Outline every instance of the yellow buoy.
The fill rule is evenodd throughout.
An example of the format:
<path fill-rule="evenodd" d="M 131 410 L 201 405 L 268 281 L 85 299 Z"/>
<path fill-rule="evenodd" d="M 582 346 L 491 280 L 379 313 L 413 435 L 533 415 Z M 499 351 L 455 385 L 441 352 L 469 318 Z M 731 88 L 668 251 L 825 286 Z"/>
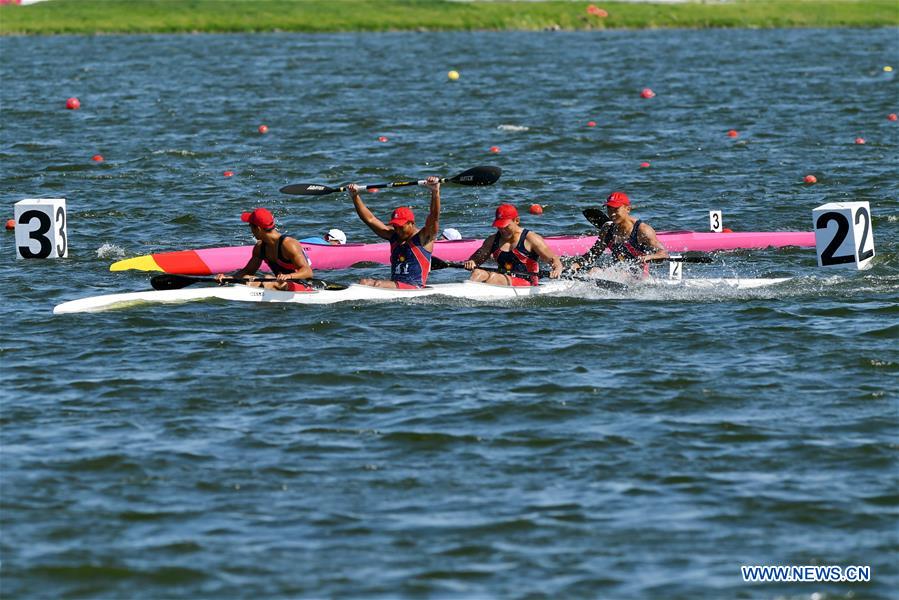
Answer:
<path fill-rule="evenodd" d="M 455 70 L 450 70 L 447 74 L 449 80 L 454 81 L 458 80 L 460 78 L 460 74 Z"/>
<path fill-rule="evenodd" d="M 891 72 L 893 71 L 893 67 L 888 65 L 889 66 L 884 66 L 883 69 L 884 72 Z"/>

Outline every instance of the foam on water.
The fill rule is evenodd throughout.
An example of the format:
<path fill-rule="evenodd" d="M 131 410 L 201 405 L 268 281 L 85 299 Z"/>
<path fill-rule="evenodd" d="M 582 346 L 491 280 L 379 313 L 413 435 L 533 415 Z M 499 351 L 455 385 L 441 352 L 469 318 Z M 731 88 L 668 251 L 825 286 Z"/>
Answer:
<path fill-rule="evenodd" d="M 125 252 L 122 247 L 111 243 L 105 243 L 97 249 L 96 254 L 97 258 L 104 259 L 117 259 L 124 258 Z"/>

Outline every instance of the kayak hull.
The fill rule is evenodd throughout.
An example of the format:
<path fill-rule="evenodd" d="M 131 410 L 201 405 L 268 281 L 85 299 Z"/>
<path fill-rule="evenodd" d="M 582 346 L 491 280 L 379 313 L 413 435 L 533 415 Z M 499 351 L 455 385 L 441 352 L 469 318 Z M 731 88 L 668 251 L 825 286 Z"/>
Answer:
<path fill-rule="evenodd" d="M 229 301 L 321 305 L 349 302 L 403 301 L 432 296 L 438 296 L 478 301 L 502 300 L 549 294 L 561 295 L 582 293 L 592 287 L 602 288 L 604 284 L 617 284 L 606 280 L 589 281 L 575 280 L 553 280 L 531 287 L 502 286 L 466 281 L 458 283 L 438 284 L 419 289 L 409 290 L 382 288 L 353 284 L 344 289 L 298 293 L 247 287 L 242 285 L 188 288 L 173 290 L 135 292 L 94 296 L 63 303 L 53 308 L 56 315 L 98 311 L 144 304 L 175 303 L 215 299 Z M 635 282 L 631 287 L 635 290 L 659 286 L 692 289 L 751 289 L 783 283 L 791 278 L 745 279 L 714 278 L 673 280 L 652 278 Z"/>
<path fill-rule="evenodd" d="M 116 262 L 110 266 L 110 271 L 140 270 L 189 275 L 207 275 L 235 271 L 245 266 L 251 255 L 253 246 L 235 246 L 160 253 L 136 257 Z M 720 233 L 673 231 L 657 233 L 658 238 L 671 253 L 692 251 L 705 252 L 792 246 L 806 248 L 815 246 L 814 232 L 748 232 Z M 325 245 L 302 244 L 315 270 L 345 269 L 359 263 L 389 264 L 389 242 L 367 244 Z M 434 255 L 446 261 L 465 261 L 482 245 L 482 240 L 471 239 L 454 241 L 444 240 L 435 242 Z M 582 255 L 596 242 L 596 236 L 561 236 L 545 238 L 551 249 L 560 256 Z"/>

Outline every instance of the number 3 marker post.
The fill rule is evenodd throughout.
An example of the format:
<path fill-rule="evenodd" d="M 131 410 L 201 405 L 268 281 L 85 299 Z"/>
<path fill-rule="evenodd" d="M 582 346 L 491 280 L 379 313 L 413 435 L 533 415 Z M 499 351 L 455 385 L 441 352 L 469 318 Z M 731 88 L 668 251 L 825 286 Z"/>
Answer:
<path fill-rule="evenodd" d="M 862 270 L 870 268 L 875 254 L 869 202 L 849 202 L 829 203 L 813 209 L 812 220 L 815 233 L 818 266 L 847 266 Z"/>
<path fill-rule="evenodd" d="M 14 204 L 15 236 L 17 258 L 66 258 L 68 253 L 68 240 L 66 230 L 66 200 L 61 198 L 55 199 L 24 199 Z"/>

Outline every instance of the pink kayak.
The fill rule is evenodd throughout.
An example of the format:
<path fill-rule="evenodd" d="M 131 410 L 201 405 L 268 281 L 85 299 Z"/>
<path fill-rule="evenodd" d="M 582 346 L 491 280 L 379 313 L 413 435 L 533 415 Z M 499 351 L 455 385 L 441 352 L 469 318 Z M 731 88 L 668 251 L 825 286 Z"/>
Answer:
<path fill-rule="evenodd" d="M 189 275 L 205 275 L 230 272 L 242 268 L 249 260 L 253 246 L 239 246 L 180 251 L 146 255 L 115 262 L 110 267 L 111 271 L 137 270 Z M 704 252 L 775 247 L 815 247 L 814 232 L 742 232 L 724 233 L 673 231 L 657 233 L 658 238 L 670 252 L 700 251 Z M 315 270 L 322 270 L 347 268 L 358 263 L 372 263 L 389 264 L 389 243 L 382 242 L 367 244 L 326 245 L 302 244 Z M 434 255 L 446 261 L 463 261 L 479 248 L 483 240 L 468 239 L 453 241 L 442 240 L 435 243 Z M 550 247 L 562 257 L 585 253 L 598 239 L 594 236 L 562 236 L 545 238 Z"/>

